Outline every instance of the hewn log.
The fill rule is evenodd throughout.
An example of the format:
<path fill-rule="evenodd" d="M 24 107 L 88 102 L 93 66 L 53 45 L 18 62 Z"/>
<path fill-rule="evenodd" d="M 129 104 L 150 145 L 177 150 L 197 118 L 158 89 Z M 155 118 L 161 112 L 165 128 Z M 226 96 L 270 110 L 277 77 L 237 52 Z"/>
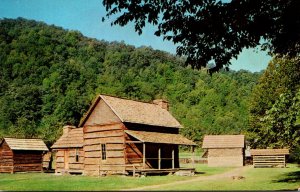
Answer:
<path fill-rule="evenodd" d="M 70 163 L 69 166 L 69 170 L 83 170 L 84 166 L 82 163 L 74 164 L 75 163 Z"/>
<path fill-rule="evenodd" d="M 113 131 L 111 130 L 99 132 L 85 133 L 84 135 L 84 139 L 97 138 L 113 137 L 122 137 L 123 135 L 123 130 L 119 129 L 120 130 L 113 130 Z"/>
<path fill-rule="evenodd" d="M 122 130 L 122 125 L 124 124 L 120 123 L 114 123 L 116 124 L 104 125 L 99 125 L 91 126 L 93 125 L 85 126 L 83 129 L 84 133 L 99 132 L 104 132 L 110 130 Z"/>
<path fill-rule="evenodd" d="M 100 164 L 100 158 L 85 158 L 84 163 L 87 164 Z"/>
<path fill-rule="evenodd" d="M 87 152 L 85 153 L 85 157 L 96 157 L 100 158 L 101 156 L 100 152 L 96 152 L 98 151 L 94 152 Z"/>

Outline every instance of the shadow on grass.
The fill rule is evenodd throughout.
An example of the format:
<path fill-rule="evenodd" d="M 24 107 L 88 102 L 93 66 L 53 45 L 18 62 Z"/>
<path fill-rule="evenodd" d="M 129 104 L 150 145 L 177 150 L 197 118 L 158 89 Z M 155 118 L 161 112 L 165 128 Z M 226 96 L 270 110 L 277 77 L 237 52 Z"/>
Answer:
<path fill-rule="evenodd" d="M 283 178 L 280 179 L 275 181 L 275 182 L 279 182 L 292 183 L 299 183 L 300 181 L 300 171 L 294 171 L 296 172 L 291 172 L 284 175 L 283 174 Z"/>
<path fill-rule="evenodd" d="M 205 172 L 203 172 L 195 171 L 195 175 L 202 175 L 207 173 Z"/>

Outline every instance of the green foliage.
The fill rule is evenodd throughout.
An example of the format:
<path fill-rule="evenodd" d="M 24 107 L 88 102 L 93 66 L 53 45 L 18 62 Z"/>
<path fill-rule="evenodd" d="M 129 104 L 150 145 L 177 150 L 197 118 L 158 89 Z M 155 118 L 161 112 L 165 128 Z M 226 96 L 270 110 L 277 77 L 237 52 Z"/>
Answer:
<path fill-rule="evenodd" d="M 211 77 L 204 72 L 182 67 L 183 63 L 182 59 L 161 51 L 154 50 L 148 47 L 141 47 L 137 48 L 123 43 L 99 41 L 82 36 L 78 31 L 66 31 L 61 28 L 19 18 L 15 20 L 9 19 L 0 19 L 0 83 L 0 136 L 41 137 L 50 145 L 61 135 L 63 124 L 78 125 L 81 118 L 97 94 L 107 94 L 145 101 L 150 101 L 157 98 L 166 98 L 170 103 L 170 109 L 172 113 L 182 124 L 185 128 L 182 133 L 193 140 L 201 141 L 204 134 L 234 133 L 242 133 L 248 125 L 248 97 L 260 74 L 245 71 L 216 73 Z"/>
<path fill-rule="evenodd" d="M 262 137 L 265 138 L 263 141 L 267 146 L 281 148 L 288 146 L 293 149 L 295 146 L 299 145 L 300 137 L 300 132 L 299 127 L 296 123 L 297 117 L 300 117 L 300 90 L 294 98 L 291 93 L 282 94 L 272 107 L 271 109 L 266 111 L 266 115 L 264 117 L 261 121 L 265 124 Z"/>
<path fill-rule="evenodd" d="M 116 25 L 124 26 L 129 23 L 134 24 L 135 31 L 141 34 L 143 29 L 147 24 L 154 25 L 157 29 L 155 35 L 160 36 L 177 44 L 177 54 L 187 56 L 186 63 L 196 68 L 206 67 L 211 60 L 215 60 L 216 66 L 209 72 L 216 72 L 224 66 L 228 67 L 232 58 L 236 58 L 243 48 L 255 47 L 261 44 L 261 40 L 264 40 L 263 48 L 268 50 L 274 54 L 287 54 L 291 56 L 299 55 L 300 49 L 299 45 L 300 37 L 300 17 L 298 13 L 300 6 L 300 0 L 279 0 L 275 1 L 271 0 L 256 1 L 248 0 L 190 0 L 182 1 L 166 0 L 162 1 L 152 0 L 141 0 L 137 1 L 133 0 L 103 0 L 103 4 L 106 8 L 106 17 L 112 19 L 111 24 Z"/>
<path fill-rule="evenodd" d="M 255 87 L 252 95 L 250 111 L 251 115 L 250 120 L 251 125 L 248 130 L 250 142 L 253 147 L 260 147 L 264 148 L 268 147 L 275 148 L 289 148 L 293 151 L 299 149 L 300 133 L 299 128 L 300 106 L 299 102 L 300 96 L 300 61 L 297 57 L 292 59 L 285 57 L 281 58 L 275 58 L 269 65 L 267 69 L 259 81 L 258 85 Z"/>

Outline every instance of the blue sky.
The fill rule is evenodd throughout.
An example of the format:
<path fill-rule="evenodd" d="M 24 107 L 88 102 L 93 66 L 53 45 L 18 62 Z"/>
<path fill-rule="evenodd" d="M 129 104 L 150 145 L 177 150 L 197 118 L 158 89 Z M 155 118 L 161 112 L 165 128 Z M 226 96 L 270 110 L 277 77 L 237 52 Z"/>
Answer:
<path fill-rule="evenodd" d="M 160 37 L 153 35 L 155 28 L 150 25 L 146 26 L 142 35 L 139 35 L 135 32 L 132 23 L 124 27 L 116 26 L 111 26 L 109 20 L 102 22 L 101 19 L 105 14 L 105 10 L 102 4 L 102 0 L 0 0 L 0 18 L 14 18 L 21 17 L 41 21 L 68 29 L 73 30 L 78 30 L 86 36 L 108 41 L 124 41 L 124 42 L 138 47 L 143 45 L 150 46 L 155 49 L 158 49 L 170 52 L 175 54 L 176 46 L 171 42 L 165 41 Z M 237 60 L 233 59 L 230 68 L 234 70 L 245 69 L 253 72 L 265 69 L 268 63 L 272 58 L 266 54 L 266 52 L 259 51 L 252 49 L 245 49 L 239 56 Z"/>

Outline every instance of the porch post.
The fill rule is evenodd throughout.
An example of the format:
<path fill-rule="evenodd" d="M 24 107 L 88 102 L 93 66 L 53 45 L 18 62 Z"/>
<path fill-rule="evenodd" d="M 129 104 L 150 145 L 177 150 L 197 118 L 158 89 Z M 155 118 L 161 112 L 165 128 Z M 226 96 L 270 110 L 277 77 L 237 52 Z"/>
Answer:
<path fill-rule="evenodd" d="M 143 144 L 143 169 L 145 169 L 145 165 L 146 161 L 145 162 L 146 156 L 146 147 L 144 141 Z"/>
<path fill-rule="evenodd" d="M 159 144 L 158 157 L 158 168 L 160 171 L 161 167 L 161 147 Z"/>
<path fill-rule="evenodd" d="M 174 149 L 174 145 L 172 145 L 172 169 L 176 168 L 175 167 L 175 158 Z"/>

